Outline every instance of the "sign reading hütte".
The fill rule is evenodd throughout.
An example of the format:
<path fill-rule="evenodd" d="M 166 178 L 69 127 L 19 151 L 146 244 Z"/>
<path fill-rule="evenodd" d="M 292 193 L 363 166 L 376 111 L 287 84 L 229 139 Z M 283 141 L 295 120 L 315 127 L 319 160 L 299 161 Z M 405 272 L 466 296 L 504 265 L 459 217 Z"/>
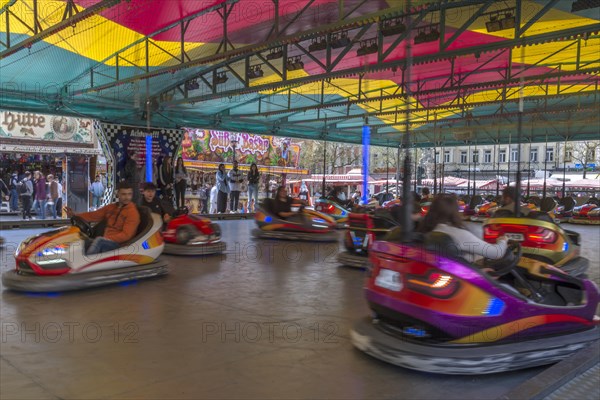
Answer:
<path fill-rule="evenodd" d="M 84 119 L 72 117 L 32 113 L 24 113 L 0 110 L 0 141 L 5 144 L 10 143 L 23 145 L 25 144 L 49 146 L 60 146 L 65 145 L 69 146 L 89 147 L 94 145 L 94 140 L 93 123 L 91 119 Z"/>

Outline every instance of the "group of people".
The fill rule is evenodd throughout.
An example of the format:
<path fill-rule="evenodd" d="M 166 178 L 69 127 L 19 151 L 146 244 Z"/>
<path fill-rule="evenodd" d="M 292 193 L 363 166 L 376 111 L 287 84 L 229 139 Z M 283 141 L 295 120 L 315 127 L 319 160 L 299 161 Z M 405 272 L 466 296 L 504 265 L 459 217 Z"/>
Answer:
<path fill-rule="evenodd" d="M 217 192 L 216 213 L 225 213 L 227 208 L 227 201 L 229 196 L 229 208 L 231 212 L 237 212 L 239 209 L 239 202 L 242 185 L 246 178 L 248 189 L 248 209 L 253 210 L 258 201 L 258 189 L 260 177 L 260 173 L 256 164 L 252 163 L 246 177 L 239 167 L 238 162 L 234 160 L 232 169 L 228 172 L 225 171 L 225 165 L 220 163 L 216 176 L 216 190 Z"/>
<path fill-rule="evenodd" d="M 182 157 L 178 157 L 174 169 L 168 156 L 163 159 L 159 170 L 157 182 L 165 198 L 172 199 L 174 194 L 175 208 L 181 209 L 186 207 L 186 187 L 191 186 L 193 192 L 197 193 L 200 201 L 200 213 L 225 213 L 228 209 L 232 212 L 237 212 L 240 208 L 240 194 L 245 183 L 247 183 L 248 193 L 248 209 L 252 211 L 258 200 L 258 189 L 260 177 L 260 173 L 256 164 L 252 163 L 247 174 L 240 170 L 238 162 L 234 160 L 232 170 L 226 171 L 224 164 L 220 164 L 215 176 L 215 185 L 202 181 L 202 177 L 197 174 L 190 174 L 184 164 Z"/>
<path fill-rule="evenodd" d="M 0 189 L 4 197 L 8 198 L 10 211 L 15 212 L 19 212 L 19 200 L 20 200 L 23 220 L 32 219 L 32 210 L 34 210 L 40 219 L 45 219 L 48 212 L 55 220 L 62 211 L 63 187 L 60 181 L 52 174 L 45 176 L 39 171 L 34 171 L 33 174 L 29 171 L 25 172 L 20 180 L 18 171 L 14 171 L 10 177 L 8 185 L 3 181 L 0 181 Z"/>

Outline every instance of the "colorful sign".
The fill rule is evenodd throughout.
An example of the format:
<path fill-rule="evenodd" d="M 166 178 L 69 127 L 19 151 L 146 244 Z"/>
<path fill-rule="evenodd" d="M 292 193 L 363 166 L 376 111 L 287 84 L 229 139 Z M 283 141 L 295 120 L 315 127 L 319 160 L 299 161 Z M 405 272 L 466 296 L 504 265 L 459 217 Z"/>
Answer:
<path fill-rule="evenodd" d="M 182 156 L 185 161 L 218 163 L 229 163 L 233 161 L 233 155 L 235 150 L 235 159 L 241 164 L 248 164 L 255 163 L 260 166 L 273 166 L 293 169 L 297 169 L 299 164 L 300 144 L 294 142 L 289 138 L 257 135 L 245 133 L 235 133 L 224 131 L 184 128 L 184 136 L 181 151 Z"/>
<path fill-rule="evenodd" d="M 63 116 L 57 116 L 33 113 L 24 113 L 0 110 L 0 139 L 7 139 L 5 143 L 15 140 L 22 141 L 26 140 L 47 142 L 49 146 L 59 146 L 62 144 L 67 144 L 94 145 L 94 137 L 93 124 L 91 119 L 85 119 Z"/>

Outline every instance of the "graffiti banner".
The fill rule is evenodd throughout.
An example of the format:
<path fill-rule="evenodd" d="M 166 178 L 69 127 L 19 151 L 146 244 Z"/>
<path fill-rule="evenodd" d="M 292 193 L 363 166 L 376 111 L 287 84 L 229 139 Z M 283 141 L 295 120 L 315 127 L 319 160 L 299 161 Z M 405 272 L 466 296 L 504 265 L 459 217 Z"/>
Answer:
<path fill-rule="evenodd" d="M 188 161 L 214 163 L 232 163 L 234 150 L 236 160 L 241 164 L 248 164 L 255 163 L 260 166 L 297 169 L 299 164 L 300 144 L 293 141 L 289 138 L 257 135 L 245 133 L 236 133 L 224 131 L 184 128 L 184 137 L 181 147 L 181 153 L 184 160 Z"/>

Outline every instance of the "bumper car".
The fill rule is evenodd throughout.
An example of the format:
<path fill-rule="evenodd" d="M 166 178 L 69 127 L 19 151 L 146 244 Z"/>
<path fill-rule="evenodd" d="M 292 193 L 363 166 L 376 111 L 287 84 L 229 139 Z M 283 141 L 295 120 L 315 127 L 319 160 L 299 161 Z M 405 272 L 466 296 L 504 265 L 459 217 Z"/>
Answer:
<path fill-rule="evenodd" d="M 474 214 L 470 218 L 471 221 L 478 222 L 482 222 L 491 217 L 498 208 L 500 207 L 499 200 L 495 198 L 491 198 L 481 204 L 474 206 Z"/>
<path fill-rule="evenodd" d="M 428 234 L 424 244 L 414 243 L 402 244 L 380 241 L 374 243 L 370 250 L 370 268 L 365 290 L 367 300 L 374 317 L 359 321 L 351 330 L 351 340 L 354 346 L 376 358 L 405 368 L 443 374 L 488 374 L 550 364 L 560 361 L 600 338 L 599 320 L 595 314 L 599 301 L 598 287 L 591 281 L 577 279 L 539 261 L 521 257 L 519 244 L 511 244 L 503 259 L 484 263 L 486 269 L 469 263 L 451 251 L 456 247 L 449 236 L 441 233 Z"/>
<path fill-rule="evenodd" d="M 346 205 L 342 205 L 336 201 L 328 198 L 321 198 L 315 201 L 314 207 L 315 211 L 319 212 L 333 218 L 339 227 L 346 227 L 346 226 L 350 212 L 349 210 L 350 208 Z"/>
<path fill-rule="evenodd" d="M 172 255 L 207 255 L 221 253 L 226 250 L 226 244 L 221 241 L 221 231 L 219 226 L 211 221 L 210 219 L 185 213 L 172 219 L 167 225 L 163 233 L 165 244 L 164 253 Z"/>
<path fill-rule="evenodd" d="M 476 195 L 472 197 L 468 196 L 462 196 L 462 200 L 466 205 L 461 213 L 464 220 L 471 220 L 472 217 L 476 215 L 476 208 L 483 203 L 483 199 L 480 195 Z"/>
<path fill-rule="evenodd" d="M 338 262 L 342 265 L 359 268 L 364 268 L 368 262 L 368 247 L 376 240 L 380 240 L 394 228 L 399 226 L 399 222 L 392 214 L 390 209 L 382 208 L 370 213 L 351 213 L 349 217 L 349 226 L 344 236 L 344 243 L 346 251 L 339 253 L 338 258 Z"/>
<path fill-rule="evenodd" d="M 600 201 L 595 198 L 590 198 L 587 203 L 581 206 L 576 207 L 573 209 L 572 216 L 569 220 L 570 223 L 577 224 L 597 225 L 600 224 Z"/>
<path fill-rule="evenodd" d="M 266 239 L 272 239 L 293 240 L 319 242 L 330 242 L 338 240 L 338 235 L 335 229 L 336 223 L 331 217 L 312 210 L 301 207 L 299 213 L 295 216 L 288 219 L 282 219 L 273 212 L 273 199 L 268 198 L 263 200 L 255 214 L 255 221 L 258 225 L 258 229 L 253 229 L 252 234 L 255 238 Z"/>
<path fill-rule="evenodd" d="M 5 288 L 18 291 L 35 292 L 56 292 L 76 290 L 163 275 L 168 272 L 166 261 L 159 259 L 165 245 L 161 234 L 162 220 L 159 215 L 151 213 L 147 207 L 137 207 L 140 213 L 141 221 L 134 238 L 117 249 L 99 254 L 87 255 L 86 251 L 95 236 L 94 229 L 80 217 L 71 218 L 72 226 L 63 227 L 33 236 L 22 242 L 15 253 L 16 269 L 5 272 L 2 276 L 2 282 Z"/>
<path fill-rule="evenodd" d="M 563 198 L 558 200 L 558 205 L 554 211 L 554 217 L 556 221 L 567 222 L 573 215 L 573 209 L 575 208 L 576 204 L 575 200 L 571 196 Z"/>
<path fill-rule="evenodd" d="M 589 266 L 589 260 L 580 256 L 581 237 L 578 233 L 564 229 L 557 225 L 550 214 L 556 203 L 552 198 L 545 198 L 540 206 L 543 211 L 533 211 L 527 216 L 514 217 L 512 213 L 503 209 L 501 215 L 487 220 L 483 226 L 484 240 L 490 243 L 496 243 L 498 237 L 505 235 L 509 240 L 521 243 L 523 253 L 526 257 L 550 264 L 568 274 L 574 276 L 581 276 L 586 272 Z"/>

